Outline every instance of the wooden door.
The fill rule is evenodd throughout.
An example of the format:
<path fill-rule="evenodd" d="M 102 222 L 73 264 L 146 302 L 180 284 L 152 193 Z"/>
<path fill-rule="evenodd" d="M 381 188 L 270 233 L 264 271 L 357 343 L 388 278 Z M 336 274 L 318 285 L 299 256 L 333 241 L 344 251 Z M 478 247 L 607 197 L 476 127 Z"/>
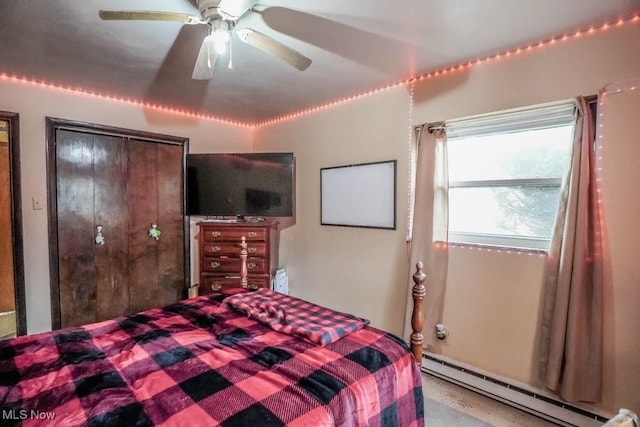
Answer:
<path fill-rule="evenodd" d="M 2 257 L 0 264 L 0 317 L 5 313 L 15 311 L 14 270 L 12 224 L 12 204 L 11 185 L 10 162 L 8 121 L 4 120 L 0 120 L 0 253 Z M 0 329 L 0 336 L 6 335 Z M 13 331 L 15 331 L 15 325 L 13 325 Z"/>
<path fill-rule="evenodd" d="M 166 144 L 132 140 L 128 147 L 129 169 L 128 181 L 129 251 L 129 271 L 131 284 L 129 290 L 131 313 L 175 302 L 180 299 L 184 291 L 184 253 L 181 244 L 184 238 L 183 181 L 182 147 Z M 154 224 L 161 233 L 156 240 L 148 233 Z"/>
<path fill-rule="evenodd" d="M 74 130 L 58 129 L 55 134 L 56 144 L 57 242 L 59 306 L 60 328 L 103 320 L 175 302 L 182 297 L 185 287 L 185 257 L 183 170 L 184 146 L 167 144 Z M 159 239 L 152 238 L 148 233 L 154 223 L 161 232 Z M 99 226 L 102 240 L 96 241 Z"/>
<path fill-rule="evenodd" d="M 129 221 L 126 208 L 128 202 L 127 189 L 127 176 L 128 164 L 126 140 L 120 137 L 94 134 L 93 138 L 93 223 L 92 234 L 87 236 L 88 243 L 94 246 L 94 259 L 96 296 L 95 321 L 104 320 L 130 313 L 128 291 L 130 282 L 128 268 L 128 235 Z M 101 232 L 105 244 L 96 243 L 97 227 L 101 227 Z"/>
<path fill-rule="evenodd" d="M 128 312 L 127 232 L 128 228 L 126 210 L 126 182 L 127 162 L 125 141 L 121 138 L 60 129 L 56 133 L 56 146 L 58 257 L 61 327 L 88 323 L 106 319 Z M 104 244 L 96 243 L 97 227 L 101 227 Z"/>
<path fill-rule="evenodd" d="M 19 135 L 19 114 L 0 110 L 0 254 L 1 258 L 0 267 L 0 339 L 27 334 L 26 319 L 23 252 L 22 247 L 22 211 L 20 176 Z"/>

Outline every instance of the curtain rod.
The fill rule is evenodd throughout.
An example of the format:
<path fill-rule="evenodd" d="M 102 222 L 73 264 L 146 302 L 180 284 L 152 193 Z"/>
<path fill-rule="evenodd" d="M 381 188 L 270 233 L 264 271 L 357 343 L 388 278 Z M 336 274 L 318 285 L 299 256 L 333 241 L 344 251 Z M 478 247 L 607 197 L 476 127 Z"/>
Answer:
<path fill-rule="evenodd" d="M 427 130 L 429 133 L 433 133 L 434 131 L 441 130 L 446 130 L 446 125 L 443 123 L 439 124 L 429 124 L 431 125 L 427 126 Z"/>
<path fill-rule="evenodd" d="M 414 130 L 417 132 L 421 132 L 422 130 L 426 128 L 429 133 L 431 133 L 436 130 L 445 130 L 446 128 L 445 122 L 441 121 L 440 122 L 436 122 L 426 123 L 419 125 L 414 126 Z"/>
<path fill-rule="evenodd" d="M 430 134 L 434 132 L 432 131 L 439 130 L 446 130 L 446 121 L 439 121 L 435 122 L 429 122 L 413 126 L 416 133 L 420 133 L 422 129 L 426 128 Z M 593 94 L 591 95 L 585 95 L 584 97 L 586 101 L 590 104 L 597 103 L 598 94 Z"/>

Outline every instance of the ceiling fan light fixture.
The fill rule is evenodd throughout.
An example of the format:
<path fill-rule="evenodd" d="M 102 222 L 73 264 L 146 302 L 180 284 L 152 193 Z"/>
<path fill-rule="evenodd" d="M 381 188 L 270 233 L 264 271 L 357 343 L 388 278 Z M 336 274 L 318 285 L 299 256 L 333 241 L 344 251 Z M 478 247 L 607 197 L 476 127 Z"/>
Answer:
<path fill-rule="evenodd" d="M 214 48 L 218 54 L 223 54 L 226 50 L 227 43 L 229 42 L 230 38 L 229 31 L 222 29 L 216 29 L 211 36 L 214 44 Z"/>
<path fill-rule="evenodd" d="M 248 43 L 248 38 L 254 31 L 250 29 L 246 28 L 244 28 L 237 31 L 237 34 L 241 41 Z"/>
<path fill-rule="evenodd" d="M 208 80 L 212 78 L 218 56 L 225 54 L 228 48 L 229 69 L 233 69 L 231 53 L 232 46 L 231 33 L 235 31 L 241 41 L 265 53 L 282 60 L 300 71 L 307 69 L 311 63 L 311 59 L 271 37 L 250 28 L 242 28 L 236 31 L 236 26 L 241 18 L 252 11 L 259 0 L 191 0 L 197 4 L 201 17 L 179 13 L 155 11 L 99 10 L 99 17 L 104 20 L 113 20 L 128 21 L 132 20 L 153 21 L 175 21 L 190 25 L 202 24 L 207 26 L 208 35 L 204 37 L 200 46 L 192 74 L 192 80 Z"/>

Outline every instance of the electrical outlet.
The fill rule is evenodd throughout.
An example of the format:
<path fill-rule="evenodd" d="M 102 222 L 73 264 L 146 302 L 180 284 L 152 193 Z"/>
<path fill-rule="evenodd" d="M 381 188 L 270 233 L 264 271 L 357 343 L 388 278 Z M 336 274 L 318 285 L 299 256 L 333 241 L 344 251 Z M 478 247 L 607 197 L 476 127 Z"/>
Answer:
<path fill-rule="evenodd" d="M 32 197 L 32 209 L 35 210 L 42 210 L 43 208 L 43 204 L 41 199 L 37 197 L 33 196 L 35 197 Z"/>

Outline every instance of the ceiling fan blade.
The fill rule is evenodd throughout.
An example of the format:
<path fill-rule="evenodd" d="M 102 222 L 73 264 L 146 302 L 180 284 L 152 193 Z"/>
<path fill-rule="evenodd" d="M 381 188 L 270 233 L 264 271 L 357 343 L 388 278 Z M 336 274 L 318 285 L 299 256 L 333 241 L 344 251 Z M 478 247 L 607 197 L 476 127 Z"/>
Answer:
<path fill-rule="evenodd" d="M 128 11 L 106 10 L 100 10 L 99 13 L 100 18 L 104 20 L 140 20 L 163 21 L 172 21 L 181 22 L 185 24 L 197 24 L 204 23 L 200 17 L 186 14 L 169 12 L 147 11 Z"/>
<path fill-rule="evenodd" d="M 226 19 L 229 19 L 233 21 L 237 20 L 256 4 L 258 3 L 258 0 L 221 0 L 218 6 L 218 13 Z"/>
<path fill-rule="evenodd" d="M 237 31 L 239 38 L 244 42 L 288 63 L 300 71 L 306 70 L 310 65 L 312 60 L 295 50 L 290 48 L 270 37 L 266 35 L 251 29 L 244 28 Z"/>
<path fill-rule="evenodd" d="M 210 34 L 204 38 L 204 39 L 201 45 L 195 65 L 193 70 L 192 79 L 197 80 L 208 80 L 212 78 L 218 56 L 214 47 L 213 38 Z"/>

